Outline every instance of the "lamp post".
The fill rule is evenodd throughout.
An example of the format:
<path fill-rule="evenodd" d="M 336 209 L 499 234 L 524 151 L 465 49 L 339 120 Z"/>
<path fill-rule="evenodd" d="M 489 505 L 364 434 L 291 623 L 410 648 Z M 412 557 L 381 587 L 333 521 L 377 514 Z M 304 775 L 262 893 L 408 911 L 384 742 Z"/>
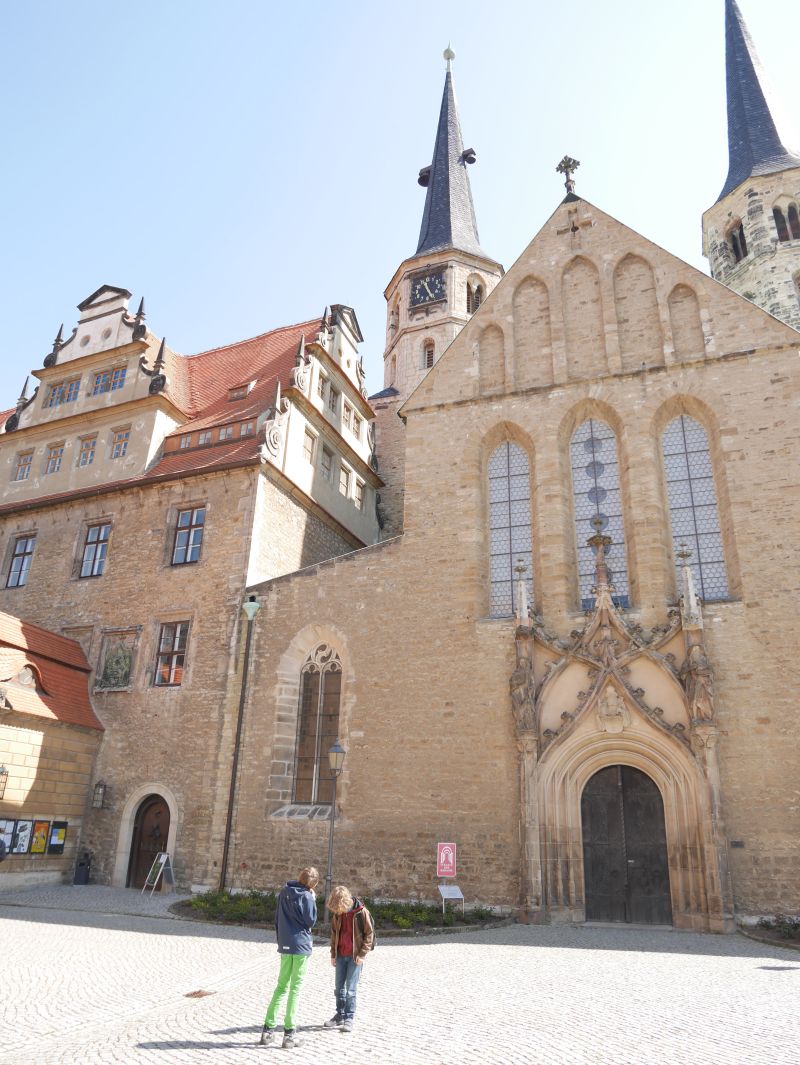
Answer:
<path fill-rule="evenodd" d="M 329 750 L 328 754 L 331 773 L 333 777 L 333 795 L 330 820 L 328 860 L 325 881 L 325 924 L 330 924 L 330 916 L 327 903 L 332 887 L 332 873 L 337 787 L 338 779 L 342 771 L 346 753 L 337 740 Z"/>
<path fill-rule="evenodd" d="M 260 609 L 260 604 L 254 595 L 250 595 L 247 601 L 243 603 L 242 608 L 247 620 L 247 627 L 235 739 L 229 793 L 227 815 L 219 882 L 219 891 L 224 890 L 227 871 L 236 787 L 238 766 L 246 696 L 253 625 L 256 616 Z"/>

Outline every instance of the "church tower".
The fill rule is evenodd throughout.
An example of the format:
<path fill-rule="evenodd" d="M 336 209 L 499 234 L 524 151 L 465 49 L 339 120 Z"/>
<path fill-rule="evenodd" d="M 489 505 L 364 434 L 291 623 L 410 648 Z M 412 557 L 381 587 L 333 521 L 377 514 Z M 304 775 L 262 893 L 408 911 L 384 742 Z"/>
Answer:
<path fill-rule="evenodd" d="M 729 157 L 729 173 L 717 202 L 703 216 L 703 253 L 709 260 L 712 276 L 784 322 L 800 329 L 800 149 L 790 148 L 777 120 L 778 109 L 770 96 L 763 71 L 736 0 L 726 0 L 726 69 Z"/>
<path fill-rule="evenodd" d="M 387 324 L 384 357 L 384 390 L 370 399 L 376 412 L 377 450 L 380 457 L 380 472 L 386 483 L 379 510 L 384 522 L 384 535 L 393 535 L 401 530 L 405 447 L 404 428 L 396 413 L 503 276 L 503 268 L 481 249 L 467 167 L 477 162 L 474 148 L 464 148 L 452 74 L 452 62 L 456 55 L 449 46 L 443 54 L 447 68 L 432 161 L 419 172 L 418 183 L 427 190 L 416 254 L 401 262 L 384 293 L 387 303 Z"/>

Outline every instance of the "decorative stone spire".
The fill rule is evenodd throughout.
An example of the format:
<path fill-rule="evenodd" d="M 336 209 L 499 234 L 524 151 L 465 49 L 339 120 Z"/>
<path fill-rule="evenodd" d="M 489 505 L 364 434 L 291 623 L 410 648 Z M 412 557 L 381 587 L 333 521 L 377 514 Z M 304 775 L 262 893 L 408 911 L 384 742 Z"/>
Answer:
<path fill-rule="evenodd" d="M 62 323 L 54 340 L 51 352 L 45 357 L 44 362 L 45 368 L 49 368 L 56 364 L 59 352 L 63 346 L 63 331 L 64 327 Z"/>
<path fill-rule="evenodd" d="M 690 561 L 692 553 L 686 544 L 682 544 L 676 556 L 681 560 L 682 592 L 680 605 L 682 622 L 684 630 L 703 630 L 703 625 L 702 613 L 699 599 L 696 592 Z"/>
<path fill-rule="evenodd" d="M 147 330 L 145 323 L 145 307 L 144 298 L 142 297 L 135 316 L 132 337 L 134 341 L 145 338 Z"/>
<path fill-rule="evenodd" d="M 789 148 L 775 120 L 775 105 L 770 103 L 771 96 L 764 73 L 736 0 L 725 0 L 726 29 L 726 65 L 729 165 L 728 175 L 718 201 L 753 175 L 774 173 L 800 166 L 800 151 Z"/>
<path fill-rule="evenodd" d="M 17 409 L 24 407 L 28 398 L 28 394 L 29 376 L 26 376 L 22 391 L 17 401 Z"/>
<path fill-rule="evenodd" d="M 587 540 L 587 544 L 595 550 L 595 585 L 598 596 L 601 591 L 609 593 L 610 589 L 608 571 L 605 556 L 606 549 L 612 545 L 612 538 L 601 533 L 603 523 L 601 517 L 597 516 L 590 522 L 596 531 L 594 535 Z"/>
<path fill-rule="evenodd" d="M 445 83 L 431 166 L 420 170 L 419 182 L 427 191 L 417 251 L 416 255 L 451 248 L 486 257 L 480 246 L 470 185 L 466 167 L 477 160 L 474 149 L 464 149 L 452 76 L 452 64 L 455 54 L 449 46 L 443 54 L 447 64 Z"/>
<path fill-rule="evenodd" d="M 165 338 L 162 339 L 154 366 L 154 374 L 161 374 L 163 370 L 165 358 Z"/>
<path fill-rule="evenodd" d="M 517 575 L 516 600 L 516 618 L 518 626 L 526 626 L 530 624 L 527 584 L 525 577 L 527 570 L 527 566 L 523 559 L 518 559 L 517 563 L 514 567 L 514 570 Z"/>
<path fill-rule="evenodd" d="M 305 335 L 302 333 L 298 346 L 295 358 L 295 366 L 298 367 L 304 364 L 306 360 L 305 349 Z"/>

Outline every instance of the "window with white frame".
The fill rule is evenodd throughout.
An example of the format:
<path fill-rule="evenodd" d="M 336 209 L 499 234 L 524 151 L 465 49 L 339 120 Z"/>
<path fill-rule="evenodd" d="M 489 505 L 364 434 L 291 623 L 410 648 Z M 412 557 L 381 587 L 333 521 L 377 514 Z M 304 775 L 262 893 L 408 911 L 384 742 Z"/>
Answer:
<path fill-rule="evenodd" d="M 254 421 L 248 421 L 242 423 L 240 427 L 240 436 L 245 436 L 252 435 L 254 431 Z"/>
<path fill-rule="evenodd" d="M 504 442 L 496 448 L 490 457 L 487 468 L 488 478 L 490 562 L 490 615 L 496 617 L 511 616 L 516 609 L 517 583 L 518 577 L 514 567 L 521 563 L 526 566 L 525 575 L 530 605 L 532 602 L 532 540 L 529 459 L 524 449 L 516 443 Z"/>
<path fill-rule="evenodd" d="M 305 459 L 308 463 L 313 464 L 315 456 L 315 451 L 316 437 L 307 427 L 304 432 L 304 439 L 303 450 Z"/>
<path fill-rule="evenodd" d="M 81 559 L 80 578 L 98 577 L 102 575 L 104 571 L 110 535 L 110 523 L 105 522 L 89 526 L 87 530 Z"/>
<path fill-rule="evenodd" d="M 125 365 L 108 370 L 104 370 L 95 375 L 92 390 L 92 395 L 105 393 L 121 389 L 125 385 L 126 371 Z"/>
<path fill-rule="evenodd" d="M 295 768 L 294 802 L 299 803 L 331 803 L 333 798 L 333 776 L 330 769 L 328 751 L 338 737 L 342 678 L 342 664 L 335 651 L 323 643 L 309 655 L 301 670 L 301 678 Z"/>
<path fill-rule="evenodd" d="M 349 497 L 350 483 L 350 470 L 342 463 L 340 463 L 339 476 L 339 492 L 346 497 Z"/>
<path fill-rule="evenodd" d="M 48 447 L 45 460 L 45 474 L 52 474 L 60 471 L 63 458 L 64 448 L 64 444 L 56 444 Z"/>
<path fill-rule="evenodd" d="M 356 439 L 361 440 L 362 419 L 354 410 L 352 421 L 352 432 Z"/>
<path fill-rule="evenodd" d="M 353 412 L 352 408 L 346 400 L 343 403 L 343 410 L 342 419 L 343 425 L 350 429 Z"/>
<path fill-rule="evenodd" d="M 192 434 L 184 434 L 180 437 L 179 444 L 180 448 L 183 449 L 189 448 L 191 446 L 192 438 Z"/>
<path fill-rule="evenodd" d="M 616 437 L 610 427 L 599 419 L 589 418 L 574 431 L 570 445 L 580 598 L 582 609 L 590 609 L 594 603 L 594 597 L 591 590 L 595 582 L 595 551 L 586 541 L 597 532 L 596 521 L 602 534 L 610 537 L 612 541 L 605 554 L 610 581 L 614 587 L 613 600 L 619 606 L 628 607 L 629 595 L 624 528 L 618 466 Z"/>
<path fill-rule="evenodd" d="M 233 426 L 224 426 L 219 429 L 219 440 L 222 441 L 230 439 L 233 437 Z"/>
<path fill-rule="evenodd" d="M 358 510 L 363 511 L 365 498 L 365 484 L 357 478 L 355 483 L 354 500 Z"/>
<path fill-rule="evenodd" d="M 210 430 L 199 432 L 198 437 L 198 445 L 205 445 L 210 443 L 212 438 L 212 434 Z"/>
<path fill-rule="evenodd" d="M 680 415 L 667 424 L 662 436 L 662 444 L 667 492 L 669 504 L 673 549 L 679 589 L 681 560 L 678 556 L 681 545 L 685 545 L 693 552 L 689 560 L 698 593 L 706 601 L 727 599 L 729 594 L 717 500 L 707 434 L 703 426 L 687 415 Z"/>
<path fill-rule="evenodd" d="M 323 479 L 324 479 L 330 482 L 332 479 L 333 461 L 333 454 L 327 447 L 323 445 L 321 459 L 321 472 Z"/>
<path fill-rule="evenodd" d="M 96 448 L 97 438 L 94 436 L 81 439 L 78 453 L 77 464 L 80 467 L 85 467 L 92 464 L 94 460 Z"/>
<path fill-rule="evenodd" d="M 324 400 L 326 395 L 327 387 L 327 378 L 320 370 L 317 380 L 317 393 L 320 398 Z"/>
<path fill-rule="evenodd" d="M 114 430 L 112 434 L 111 455 L 112 459 L 123 457 L 127 454 L 128 445 L 130 437 L 130 428 Z"/>
<path fill-rule="evenodd" d="M 340 393 L 334 388 L 331 386 L 328 390 L 327 404 L 332 413 L 336 413 L 338 406 L 338 401 Z"/>
<path fill-rule="evenodd" d="M 46 397 L 44 407 L 49 408 L 76 401 L 78 397 L 80 389 L 80 376 L 69 380 L 60 382 L 52 385 Z"/>
<path fill-rule="evenodd" d="M 28 451 L 17 454 L 13 479 L 15 481 L 23 481 L 28 479 L 30 475 L 32 465 L 33 451 Z"/>
<path fill-rule="evenodd" d="M 199 560 L 203 539 L 205 524 L 205 506 L 178 511 L 173 543 L 172 560 L 173 566 L 195 563 Z"/>

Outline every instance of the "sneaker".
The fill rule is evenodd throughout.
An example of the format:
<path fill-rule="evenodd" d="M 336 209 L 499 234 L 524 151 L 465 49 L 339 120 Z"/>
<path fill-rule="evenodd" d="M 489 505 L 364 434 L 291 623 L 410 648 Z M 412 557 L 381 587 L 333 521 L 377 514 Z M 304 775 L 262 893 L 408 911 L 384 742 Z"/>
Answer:
<path fill-rule="evenodd" d="M 353 1032 L 354 1022 L 353 1018 L 346 1018 L 342 1021 L 341 1028 L 343 1032 Z"/>
<path fill-rule="evenodd" d="M 272 1044 L 274 1033 L 274 1029 L 270 1028 L 265 1025 L 262 1031 L 259 1043 L 259 1045 L 264 1046 Z"/>
<path fill-rule="evenodd" d="M 336 1027 L 340 1027 L 343 1022 L 343 1018 L 340 1014 L 336 1013 L 333 1017 L 325 1021 L 323 1027 L 329 1029 Z"/>
<path fill-rule="evenodd" d="M 285 1030 L 282 1045 L 282 1049 L 291 1049 L 296 1048 L 302 1045 L 303 1040 L 300 1036 L 296 1034 L 296 1030 Z"/>

